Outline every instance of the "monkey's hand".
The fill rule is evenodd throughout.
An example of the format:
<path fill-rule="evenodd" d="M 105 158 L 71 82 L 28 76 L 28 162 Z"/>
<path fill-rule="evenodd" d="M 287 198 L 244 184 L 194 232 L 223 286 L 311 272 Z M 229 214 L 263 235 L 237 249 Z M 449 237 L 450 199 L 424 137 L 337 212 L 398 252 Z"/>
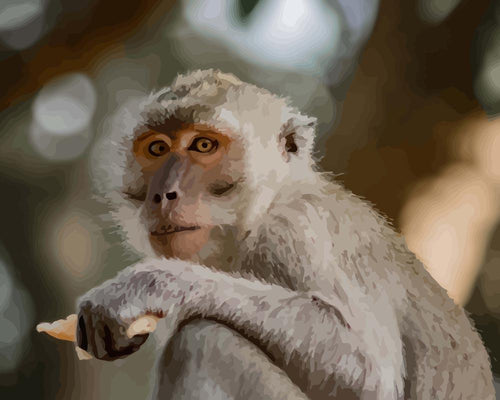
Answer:
<path fill-rule="evenodd" d="M 98 359 L 112 360 L 126 356 L 138 350 L 148 337 L 148 332 L 155 330 L 148 323 L 155 324 L 156 319 L 168 315 L 167 322 L 175 326 L 180 319 L 186 318 L 185 312 L 190 309 L 185 306 L 188 301 L 187 296 L 198 294 L 203 291 L 196 281 L 200 278 L 189 268 L 190 264 L 179 260 L 147 260 L 123 270 L 114 278 L 91 290 L 79 299 L 78 306 L 78 322 L 76 330 L 77 345 Z"/>
<path fill-rule="evenodd" d="M 104 284 L 90 291 L 79 300 L 78 311 L 78 321 L 76 329 L 76 341 L 78 346 L 98 359 L 107 360 L 112 360 L 126 356 L 138 350 L 147 339 L 149 334 L 132 329 L 137 323 L 140 316 L 139 307 L 133 314 L 134 306 L 133 301 L 127 302 L 127 294 L 126 283 L 115 279 Z M 141 320 L 142 326 L 146 320 Z M 148 331 L 147 327 L 143 330 Z"/>

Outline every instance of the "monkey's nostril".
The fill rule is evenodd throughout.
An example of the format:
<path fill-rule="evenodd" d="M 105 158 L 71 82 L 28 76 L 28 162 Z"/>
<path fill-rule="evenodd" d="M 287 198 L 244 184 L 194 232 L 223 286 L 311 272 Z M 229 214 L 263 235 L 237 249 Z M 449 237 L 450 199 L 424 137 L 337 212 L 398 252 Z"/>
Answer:
<path fill-rule="evenodd" d="M 166 193 L 166 198 L 169 200 L 173 200 L 177 198 L 177 193 L 175 192 L 168 192 L 170 193 Z"/>
<path fill-rule="evenodd" d="M 161 201 L 161 195 L 157 194 L 156 193 L 153 197 L 153 201 L 156 203 L 160 203 Z"/>

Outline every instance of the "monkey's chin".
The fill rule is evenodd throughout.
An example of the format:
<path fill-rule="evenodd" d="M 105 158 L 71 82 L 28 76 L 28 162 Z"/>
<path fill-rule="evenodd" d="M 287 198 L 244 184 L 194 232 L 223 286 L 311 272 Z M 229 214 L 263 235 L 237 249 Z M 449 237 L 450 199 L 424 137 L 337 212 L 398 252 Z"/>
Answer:
<path fill-rule="evenodd" d="M 199 253 L 207 243 L 209 239 L 211 227 L 201 227 L 194 230 L 184 230 L 162 235 L 158 235 L 150 234 L 150 241 L 155 252 L 168 258 L 177 258 L 185 260 L 197 261 Z"/>

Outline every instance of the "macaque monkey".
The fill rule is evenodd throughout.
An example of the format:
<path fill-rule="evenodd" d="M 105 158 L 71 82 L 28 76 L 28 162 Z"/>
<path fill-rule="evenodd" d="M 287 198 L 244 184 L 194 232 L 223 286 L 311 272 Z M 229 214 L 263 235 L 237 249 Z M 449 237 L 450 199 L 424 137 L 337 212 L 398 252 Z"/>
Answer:
<path fill-rule="evenodd" d="M 316 167 L 312 152 L 316 119 L 303 115 L 286 100 L 220 71 L 204 70 L 177 77 L 172 85 L 127 108 L 99 146 L 100 187 L 131 244 L 145 255 L 144 259 L 83 296 L 78 305 L 77 343 L 81 348 L 99 359 L 112 360 L 137 351 L 148 335 L 126 335 L 129 326 L 143 316 L 152 315 L 175 330 L 158 365 L 157 398 L 162 399 L 447 399 L 495 399 L 489 360 L 483 343 L 465 313 L 431 277 L 419 260 L 409 251 L 403 238 L 365 201 L 353 195 Z"/>

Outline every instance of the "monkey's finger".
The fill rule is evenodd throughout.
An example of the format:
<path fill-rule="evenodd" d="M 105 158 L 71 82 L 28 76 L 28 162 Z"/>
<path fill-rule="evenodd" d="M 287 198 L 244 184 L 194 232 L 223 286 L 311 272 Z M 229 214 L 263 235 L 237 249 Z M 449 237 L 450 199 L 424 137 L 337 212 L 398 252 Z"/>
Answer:
<path fill-rule="evenodd" d="M 139 318 L 130 325 L 127 330 L 127 337 L 131 338 L 137 335 L 141 335 L 148 334 L 154 332 L 157 326 L 157 322 L 159 318 L 153 315 L 146 315 Z"/>
<path fill-rule="evenodd" d="M 43 332 L 49 335 L 58 339 L 63 340 L 75 342 L 76 340 L 75 335 L 77 324 L 78 318 L 76 314 L 71 314 L 65 319 L 58 320 L 51 323 L 41 323 L 36 326 L 36 330 L 39 332 Z"/>

